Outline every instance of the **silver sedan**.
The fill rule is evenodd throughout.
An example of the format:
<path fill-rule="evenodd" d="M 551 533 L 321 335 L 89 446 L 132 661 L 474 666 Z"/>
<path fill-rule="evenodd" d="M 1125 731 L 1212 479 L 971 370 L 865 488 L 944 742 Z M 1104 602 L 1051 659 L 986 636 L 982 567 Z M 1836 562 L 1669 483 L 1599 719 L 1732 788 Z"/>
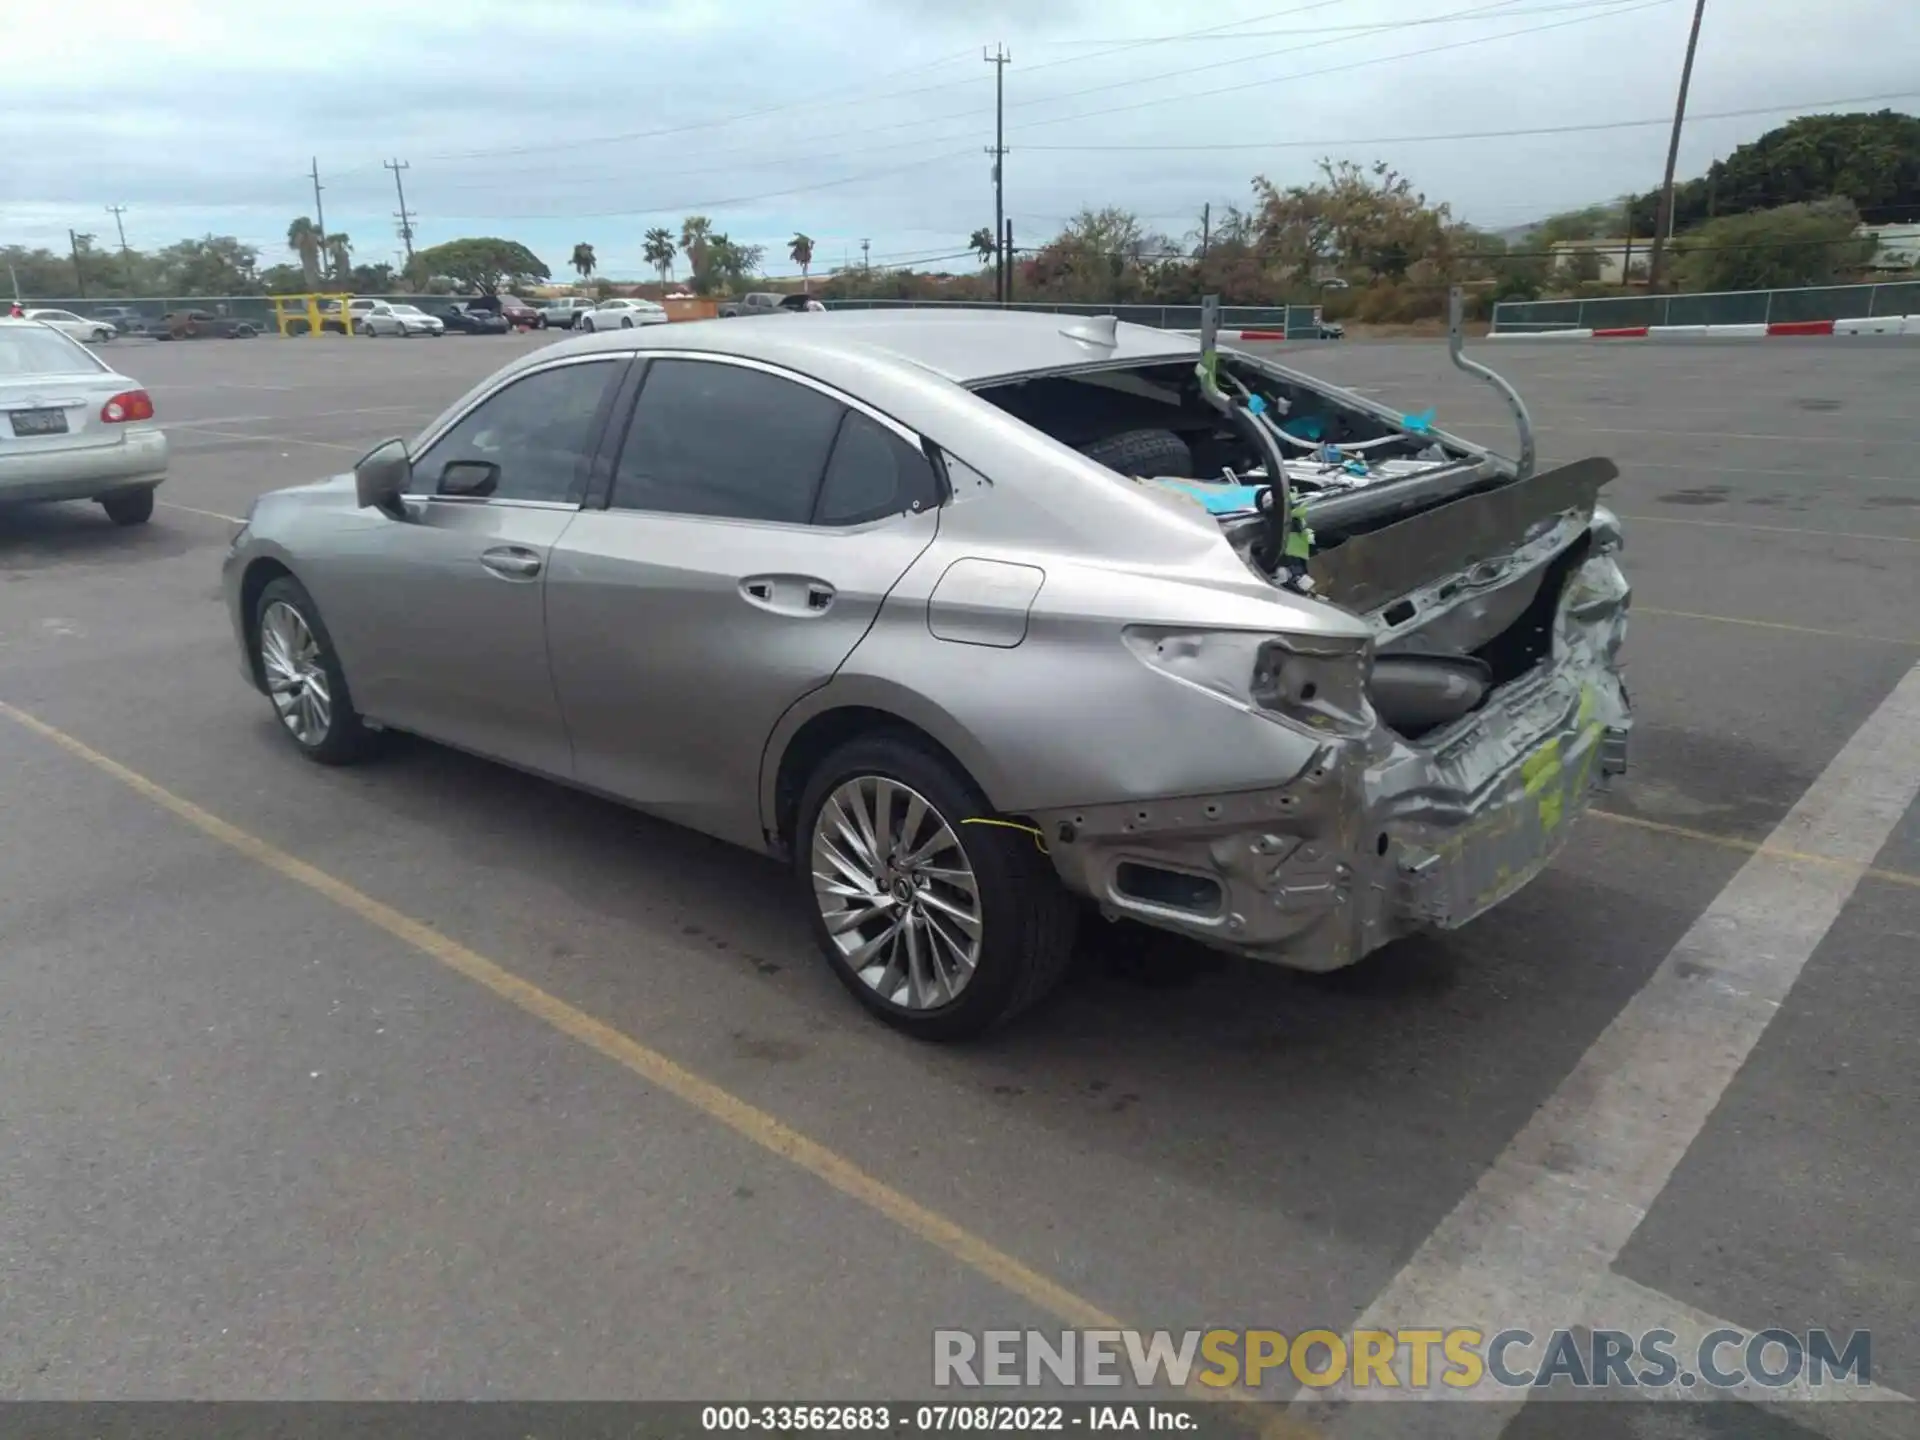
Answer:
<path fill-rule="evenodd" d="M 31 320 L 0 319 L 0 504 L 96 499 L 116 524 L 140 524 L 151 517 L 156 487 L 166 478 L 168 442 L 156 422 L 152 397 L 138 382 L 111 369 L 79 342 L 51 327 Z"/>
<path fill-rule="evenodd" d="M 297 750 L 323 764 L 350 761 L 387 729 L 410 731 L 585 788 L 792 863 L 809 898 L 819 949 L 851 992 L 885 1020 L 921 1037 L 969 1035 L 1032 1004 L 1061 976 L 1082 914 L 1137 921 L 1261 960 L 1331 970 L 1420 928 L 1461 926 L 1521 886 L 1553 856 L 1595 787 L 1623 768 L 1630 713 L 1617 669 L 1627 602 L 1618 523 L 1596 500 L 1614 467 L 1597 459 L 1535 473 L 1527 442 L 1517 463 L 1267 361 L 1104 318 L 906 311 L 824 314 L 805 326 L 678 326 L 573 339 L 523 357 L 471 390 L 414 440 L 380 445 L 348 475 L 261 497 L 227 558 L 224 581 L 244 670 Z"/>

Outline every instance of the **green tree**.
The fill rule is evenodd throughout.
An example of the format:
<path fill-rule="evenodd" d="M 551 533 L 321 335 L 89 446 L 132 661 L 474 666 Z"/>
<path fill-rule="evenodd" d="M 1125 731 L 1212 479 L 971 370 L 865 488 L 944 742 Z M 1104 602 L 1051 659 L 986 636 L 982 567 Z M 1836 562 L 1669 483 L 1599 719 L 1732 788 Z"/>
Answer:
<path fill-rule="evenodd" d="M 999 249 L 991 228 L 983 226 L 975 230 L 970 237 L 968 243 L 969 247 L 978 257 L 983 266 L 992 262 Z"/>
<path fill-rule="evenodd" d="M 594 248 L 590 243 L 581 242 L 574 245 L 569 264 L 578 273 L 583 284 L 590 280 L 597 266 L 597 261 Z"/>
<path fill-rule="evenodd" d="M 683 219 L 680 234 L 680 249 L 686 256 L 698 290 L 701 277 L 707 270 L 707 252 L 712 231 L 712 221 L 706 216 L 694 215 Z"/>
<path fill-rule="evenodd" d="M 649 229 L 644 236 L 643 258 L 659 273 L 663 287 L 668 283 L 677 251 L 672 233 L 666 227 L 656 226 Z"/>
<path fill-rule="evenodd" d="M 802 232 L 796 232 L 789 244 L 789 254 L 792 260 L 801 267 L 803 276 L 803 291 L 809 290 L 809 270 L 814 251 L 814 240 Z"/>
<path fill-rule="evenodd" d="M 233 237 L 209 234 L 199 239 L 182 240 L 157 252 L 152 259 L 158 290 L 168 295 L 200 296 L 258 294 L 262 287 L 258 270 L 258 251 Z"/>
<path fill-rule="evenodd" d="M 1707 291 L 1762 289 L 1829 284 L 1864 266 L 1872 254 L 1875 242 L 1855 237 L 1859 214 L 1850 203 L 1835 200 L 1809 204 L 1795 204 L 1720 218 L 1694 229 L 1675 243 L 1675 272 L 1685 289 Z"/>
<path fill-rule="evenodd" d="M 1407 178 L 1382 161 L 1365 168 L 1353 161 L 1320 161 L 1321 181 L 1282 190 L 1261 176 L 1252 183 L 1259 204 L 1253 219 L 1258 245 L 1265 259 L 1298 282 L 1306 282 L 1321 267 L 1400 280 L 1417 260 L 1430 260 L 1446 272 L 1451 260 L 1447 242 L 1452 220 L 1447 205 L 1430 205 Z"/>
<path fill-rule="evenodd" d="M 552 278 L 548 266 L 521 243 L 492 236 L 455 239 L 417 253 L 418 267 L 425 277 L 443 277 L 464 289 L 495 295 L 503 285 L 512 287 Z"/>
<path fill-rule="evenodd" d="M 348 286 L 357 294 L 370 295 L 391 294 L 396 290 L 398 277 L 393 266 L 385 262 L 352 266 Z"/>
<path fill-rule="evenodd" d="M 744 285 L 758 269 L 764 254 L 763 246 L 736 244 L 724 233 L 714 232 L 705 237 L 703 247 L 706 269 L 696 272 L 695 282 L 698 293 L 707 294 L 717 289 L 731 291 Z"/>
<path fill-rule="evenodd" d="M 316 290 L 320 282 L 324 237 L 310 217 L 300 215 L 289 224 L 287 232 L 287 248 L 298 255 L 308 293 Z"/>
<path fill-rule="evenodd" d="M 329 235 L 325 238 L 325 248 L 329 266 L 329 279 L 334 283 L 347 283 L 352 270 L 352 243 L 348 234 L 343 232 Z"/>
<path fill-rule="evenodd" d="M 1735 149 L 1725 160 L 1713 163 L 1705 175 L 1676 185 L 1673 228 L 1676 235 L 1712 218 L 1843 197 L 1876 223 L 1920 219 L 1920 118 L 1888 110 L 1800 116 Z M 1652 234 L 1659 201 L 1658 190 L 1634 197 L 1632 205 L 1636 234 Z"/>

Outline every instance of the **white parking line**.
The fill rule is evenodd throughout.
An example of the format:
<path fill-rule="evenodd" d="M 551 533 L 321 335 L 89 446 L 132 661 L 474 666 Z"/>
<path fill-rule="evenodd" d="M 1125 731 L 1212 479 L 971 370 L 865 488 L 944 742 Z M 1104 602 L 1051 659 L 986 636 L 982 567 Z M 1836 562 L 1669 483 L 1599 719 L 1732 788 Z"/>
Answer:
<path fill-rule="evenodd" d="M 1746 862 L 1508 1147 L 1367 1309 L 1354 1328 L 1389 1330 L 1462 1325 L 1523 1328 L 1540 1335 L 1588 1321 L 1584 1299 L 1604 1277 L 1656 1200 L 1904 812 L 1920 793 L 1920 666 L 1907 673 L 1769 836 L 1765 847 L 1820 855 L 1826 863 L 1809 866 L 1762 851 Z M 1481 1401 L 1423 1417 L 1433 1434 L 1493 1440 L 1523 1402 L 1488 1381 L 1443 1398 Z M 1327 1424 L 1337 1436 L 1388 1432 L 1395 1407 L 1352 1403 Z M 1317 1412 L 1321 1403 L 1393 1395 L 1378 1388 L 1356 1391 L 1343 1385 L 1294 1397 L 1299 1410 Z"/>
<path fill-rule="evenodd" d="M 1702 1386 L 1647 1391 L 1631 1398 L 1670 1401 L 1706 1401 L 1735 1399 L 1774 1404 L 1795 1403 L 1793 1423 L 1833 1440 L 1901 1440 L 1914 1434 L 1915 1413 L 1911 1397 L 1881 1386 L 1851 1382 L 1827 1388 L 1813 1389 L 1802 1377 L 1778 1388 L 1768 1388 L 1750 1380 L 1721 1391 Z M 1661 1328 L 1675 1333 L 1672 1352 L 1675 1356 L 1698 1355 L 1706 1337 L 1719 1330 L 1751 1331 L 1760 1327 L 1745 1327 L 1707 1313 L 1676 1298 L 1610 1272 L 1589 1291 L 1584 1308 L 1599 1324 L 1635 1335 Z M 1724 1355 L 1730 1362 L 1736 1351 L 1727 1350 Z"/>
<path fill-rule="evenodd" d="M 363 455 L 369 447 L 362 445 L 353 445 L 282 435 L 246 433 L 226 430 L 189 422 L 174 422 L 170 429 L 190 431 L 218 438 L 249 441 L 266 444 L 288 444 L 339 450 Z"/>
<path fill-rule="evenodd" d="M 156 505 L 160 507 L 224 521 L 234 524 L 244 524 L 244 518 L 181 504 L 165 500 L 156 500 Z"/>

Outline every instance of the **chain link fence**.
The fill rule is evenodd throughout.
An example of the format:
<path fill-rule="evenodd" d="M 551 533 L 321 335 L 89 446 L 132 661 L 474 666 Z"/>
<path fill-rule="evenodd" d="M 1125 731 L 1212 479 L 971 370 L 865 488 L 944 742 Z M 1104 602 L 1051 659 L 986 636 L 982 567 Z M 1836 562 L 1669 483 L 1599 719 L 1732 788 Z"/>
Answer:
<path fill-rule="evenodd" d="M 824 300 L 829 309 L 1001 309 L 1073 315 L 1114 315 L 1121 320 L 1164 329 L 1197 330 L 1202 322 L 1200 305 L 1113 304 L 1018 302 L 1002 305 L 993 302 L 875 299 Z M 271 334 L 275 330 L 272 297 L 259 296 L 132 298 L 111 297 L 106 299 L 50 298 L 25 302 L 29 308 L 57 308 L 88 316 L 107 306 L 132 308 L 150 322 L 177 311 L 201 310 L 246 321 Z M 1270 329 L 1284 332 L 1289 339 L 1317 338 L 1322 319 L 1321 307 L 1308 305 L 1222 306 L 1218 315 L 1222 329 Z M 430 313 L 463 296 L 392 294 L 355 297 L 412 304 Z"/>
<path fill-rule="evenodd" d="M 1920 314 L 1920 281 L 1737 292 L 1607 297 L 1580 299 L 1499 302 L 1494 306 L 1492 328 L 1495 333 L 1512 334 L 1569 329 L 1752 324 L 1853 319 Z"/>

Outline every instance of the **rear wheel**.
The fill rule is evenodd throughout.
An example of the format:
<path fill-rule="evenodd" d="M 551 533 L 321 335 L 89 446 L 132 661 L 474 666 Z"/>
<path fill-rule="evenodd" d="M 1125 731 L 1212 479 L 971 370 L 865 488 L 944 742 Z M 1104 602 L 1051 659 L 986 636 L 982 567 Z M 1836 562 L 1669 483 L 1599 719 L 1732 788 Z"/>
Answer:
<path fill-rule="evenodd" d="M 633 321 L 631 316 L 623 316 L 621 322 L 621 328 L 633 328 Z"/>
<path fill-rule="evenodd" d="M 350 763 L 366 751 L 372 737 L 356 712 L 330 638 L 311 597 L 297 581 L 285 575 L 265 586 L 257 603 L 253 627 L 254 662 L 283 728 L 303 756 L 329 766 Z"/>
<path fill-rule="evenodd" d="M 813 774 L 800 801 L 795 862 L 812 889 L 814 936 L 837 976 L 864 1006 L 891 1025 L 920 1039 L 947 1040 L 971 1037 L 1024 1010 L 1055 987 L 1071 956 L 1076 911 L 1032 835 L 1003 824 L 968 824 L 993 817 L 990 805 L 966 776 L 908 736 L 880 734 L 852 741 L 829 756 Z"/>
<path fill-rule="evenodd" d="M 101 497 L 100 502 L 108 518 L 116 525 L 129 526 L 147 522 L 153 513 L 155 498 L 152 486 L 126 491 Z"/>

